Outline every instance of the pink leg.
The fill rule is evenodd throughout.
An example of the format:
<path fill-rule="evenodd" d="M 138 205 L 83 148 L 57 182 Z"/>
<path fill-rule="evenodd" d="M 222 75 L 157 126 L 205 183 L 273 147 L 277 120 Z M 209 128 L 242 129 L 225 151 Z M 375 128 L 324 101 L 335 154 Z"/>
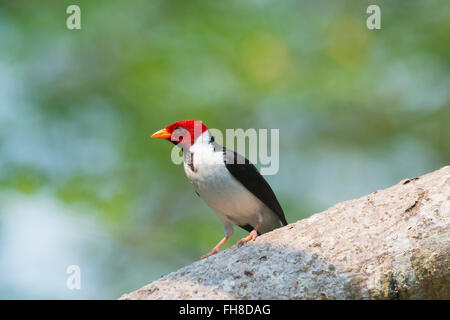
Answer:
<path fill-rule="evenodd" d="M 219 252 L 222 245 L 228 240 L 230 236 L 227 236 L 223 238 L 209 253 L 201 257 L 201 259 L 203 259 L 215 254 Z"/>
<path fill-rule="evenodd" d="M 258 237 L 257 229 L 259 228 L 260 224 L 261 223 L 257 222 L 255 227 L 250 233 L 247 237 L 245 237 L 238 241 L 237 245 L 240 247 L 244 244 L 252 240 L 256 239 L 257 235 Z"/>

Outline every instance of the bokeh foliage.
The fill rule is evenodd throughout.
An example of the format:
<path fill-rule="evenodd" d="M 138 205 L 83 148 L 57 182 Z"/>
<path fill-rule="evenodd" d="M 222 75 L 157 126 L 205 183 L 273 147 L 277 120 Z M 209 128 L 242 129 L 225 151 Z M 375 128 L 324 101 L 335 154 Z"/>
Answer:
<path fill-rule="evenodd" d="M 212 247 L 223 234 L 219 221 L 193 192 L 181 169 L 170 162 L 171 144 L 148 139 L 151 133 L 173 122 L 184 119 L 200 119 L 212 128 L 280 128 L 280 173 L 267 177 L 276 192 L 291 222 L 322 210 L 336 202 L 356 197 L 397 182 L 403 178 L 422 174 L 448 164 L 450 159 L 449 56 L 450 7 L 448 1 L 236 1 L 121 1 L 117 0 L 37 1 L 14 0 L 0 3 L 0 112 L 0 194 L 20 193 L 27 199 L 45 193 L 82 215 L 98 220 L 128 251 L 143 260 L 149 269 L 139 277 L 105 289 L 110 298 L 157 277 L 152 270 L 152 261 L 167 261 L 167 272 L 193 260 Z M 382 30 L 368 30 L 365 25 L 367 5 L 379 4 L 382 12 Z M 71 4 L 80 5 L 82 15 L 82 30 L 66 30 L 66 7 Z M 116 273 L 133 270 L 133 261 L 124 261 Z M 112 265 L 120 252 L 105 260 Z M 182 263 L 173 257 L 184 256 Z"/>

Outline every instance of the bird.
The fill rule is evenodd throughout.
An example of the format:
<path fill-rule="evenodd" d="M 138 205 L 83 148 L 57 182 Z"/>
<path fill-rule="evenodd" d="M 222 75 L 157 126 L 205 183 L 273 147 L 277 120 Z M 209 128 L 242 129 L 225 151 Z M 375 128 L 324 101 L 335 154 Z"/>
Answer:
<path fill-rule="evenodd" d="M 266 233 L 287 224 L 284 212 L 271 187 L 252 163 L 248 159 L 236 152 L 216 143 L 213 136 L 203 122 L 199 120 L 182 120 L 174 123 L 154 133 L 151 138 L 161 139 L 169 141 L 182 149 L 183 154 L 184 170 L 195 191 L 217 215 L 224 227 L 225 237 L 208 253 L 201 257 L 206 258 L 219 252 L 221 247 L 233 234 L 234 226 L 238 226 L 249 232 L 249 235 L 241 239 L 237 243 L 238 247 L 255 239 L 259 235 Z"/>

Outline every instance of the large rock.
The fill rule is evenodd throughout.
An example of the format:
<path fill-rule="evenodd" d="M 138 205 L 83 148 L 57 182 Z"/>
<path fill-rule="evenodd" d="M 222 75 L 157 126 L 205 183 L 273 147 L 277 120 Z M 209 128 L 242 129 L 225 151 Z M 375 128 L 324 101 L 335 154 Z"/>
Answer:
<path fill-rule="evenodd" d="M 403 180 L 394 186 L 357 199 L 339 203 L 327 210 L 261 236 L 240 248 L 234 246 L 214 256 L 196 262 L 147 285 L 136 291 L 123 295 L 121 299 L 377 299 L 450 299 L 449 243 L 450 189 L 450 165 L 421 177 Z"/>

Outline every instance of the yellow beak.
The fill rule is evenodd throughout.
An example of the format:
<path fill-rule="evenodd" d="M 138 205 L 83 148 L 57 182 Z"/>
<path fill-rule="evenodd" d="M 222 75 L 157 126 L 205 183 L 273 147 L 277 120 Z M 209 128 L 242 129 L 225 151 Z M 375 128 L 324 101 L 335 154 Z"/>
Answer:
<path fill-rule="evenodd" d="M 164 139 L 170 139 L 172 135 L 166 129 L 162 129 L 154 133 L 151 137 L 151 138 Z"/>

